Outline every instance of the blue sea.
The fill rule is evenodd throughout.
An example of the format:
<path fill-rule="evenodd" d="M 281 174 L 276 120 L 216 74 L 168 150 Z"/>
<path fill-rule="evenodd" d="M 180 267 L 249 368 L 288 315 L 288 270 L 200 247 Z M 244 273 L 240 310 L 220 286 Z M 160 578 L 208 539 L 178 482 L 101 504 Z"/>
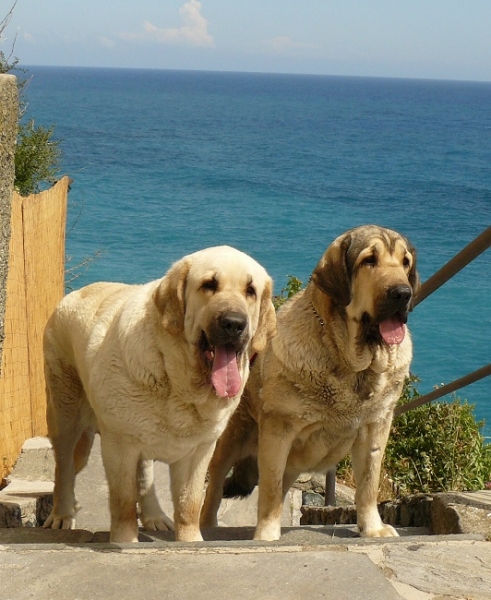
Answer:
<path fill-rule="evenodd" d="M 55 125 L 55 137 L 62 139 L 63 171 L 74 179 L 69 198 L 69 221 L 67 237 L 67 269 L 86 264 L 69 272 L 69 287 L 76 288 L 99 279 L 141 283 L 162 276 L 173 261 L 205 246 L 224 244 L 236 246 L 259 260 L 273 276 L 278 294 L 291 274 L 305 281 L 330 242 L 348 228 L 369 222 L 391 227 L 407 235 L 417 249 L 423 282 L 491 224 L 491 83 L 215 72 L 30 67 L 26 76 L 32 78 L 27 89 L 28 115 L 44 126 Z M 416 308 L 409 320 L 414 342 L 413 373 L 420 377 L 419 390 L 422 394 L 488 364 L 491 358 L 491 248 Z M 476 417 L 487 420 L 486 434 L 491 434 L 491 377 L 462 389 L 457 395 L 476 405 Z"/>

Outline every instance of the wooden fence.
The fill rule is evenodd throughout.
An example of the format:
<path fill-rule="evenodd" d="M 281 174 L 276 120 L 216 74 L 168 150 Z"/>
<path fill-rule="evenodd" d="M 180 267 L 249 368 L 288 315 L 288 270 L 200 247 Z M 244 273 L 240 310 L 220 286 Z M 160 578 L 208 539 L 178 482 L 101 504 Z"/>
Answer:
<path fill-rule="evenodd" d="M 26 197 L 13 194 L 11 220 L 11 232 L 5 313 L 5 336 L 0 375 L 0 477 L 5 477 L 12 468 L 26 439 L 33 436 L 46 435 L 46 400 L 43 368 L 42 339 L 45 325 L 51 313 L 64 294 L 65 228 L 69 178 L 64 176 L 52 189 Z"/>

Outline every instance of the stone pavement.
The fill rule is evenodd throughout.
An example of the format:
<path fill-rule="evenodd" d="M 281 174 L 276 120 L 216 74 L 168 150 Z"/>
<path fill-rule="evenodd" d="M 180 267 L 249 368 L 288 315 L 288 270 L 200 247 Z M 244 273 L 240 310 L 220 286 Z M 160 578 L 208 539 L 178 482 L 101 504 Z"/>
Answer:
<path fill-rule="evenodd" d="M 455 535 L 430 535 L 422 528 L 397 528 L 402 538 L 371 540 L 358 538 L 354 526 L 299 526 L 299 490 L 291 494 L 283 517 L 284 527 L 281 541 L 267 543 L 252 541 L 255 510 L 255 499 L 230 501 L 221 514 L 222 527 L 202 532 L 206 541 L 201 543 L 175 543 L 170 533 L 150 533 L 142 531 L 139 544 L 109 544 L 108 527 L 107 491 L 98 444 L 93 450 L 89 464 L 78 478 L 77 497 L 83 506 L 78 517 L 76 531 L 55 531 L 34 527 L 6 527 L 5 524 L 35 524 L 49 508 L 53 462 L 49 445 L 44 438 L 36 438 L 26 443 L 7 488 L 0 493 L 0 569 L 2 600 L 71 600 L 178 598 L 256 600 L 376 599 L 439 600 L 455 598 L 491 600 L 491 545 L 480 532 Z M 166 465 L 158 465 L 157 482 L 165 508 L 171 513 Z M 491 494 L 482 491 L 479 505 L 488 507 L 491 520 Z"/>

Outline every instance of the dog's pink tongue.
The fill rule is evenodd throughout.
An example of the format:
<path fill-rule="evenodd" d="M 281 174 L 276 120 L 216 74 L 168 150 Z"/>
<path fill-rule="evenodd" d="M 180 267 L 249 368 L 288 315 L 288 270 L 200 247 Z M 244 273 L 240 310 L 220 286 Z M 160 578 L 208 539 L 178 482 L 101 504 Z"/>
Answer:
<path fill-rule="evenodd" d="M 237 365 L 236 354 L 232 347 L 228 346 L 216 347 L 211 378 L 212 384 L 218 396 L 225 397 L 234 397 L 239 393 L 241 386 L 241 377 Z"/>
<path fill-rule="evenodd" d="M 391 345 L 400 344 L 404 340 L 406 329 L 405 324 L 396 316 L 394 316 L 385 320 L 379 324 L 379 330 L 382 337 L 387 344 Z"/>

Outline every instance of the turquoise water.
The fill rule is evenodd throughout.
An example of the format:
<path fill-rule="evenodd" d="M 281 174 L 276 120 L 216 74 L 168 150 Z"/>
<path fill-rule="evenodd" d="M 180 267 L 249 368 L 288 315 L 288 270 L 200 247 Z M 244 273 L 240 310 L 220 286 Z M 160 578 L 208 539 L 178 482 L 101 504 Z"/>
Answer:
<path fill-rule="evenodd" d="M 74 288 L 99 279 L 141 282 L 162 276 L 172 261 L 202 247 L 226 243 L 246 251 L 264 264 L 274 279 L 278 293 L 291 273 L 305 281 L 328 244 L 347 228 L 371 222 L 394 228 L 407 235 L 418 249 L 420 275 L 425 280 L 491 224 L 491 84 L 482 83 L 227 73 L 30 67 L 29 111 L 39 124 L 56 124 L 56 135 L 63 139 L 64 172 L 75 179 L 69 197 L 68 266 L 76 265 L 99 250 L 103 253 L 70 285 Z M 415 346 L 412 371 L 419 376 L 421 394 L 464 375 L 490 362 L 491 312 L 491 249 L 419 306 L 409 318 Z M 463 390 L 459 395 L 476 404 L 476 415 L 491 424 L 491 381 L 490 377 Z"/>

